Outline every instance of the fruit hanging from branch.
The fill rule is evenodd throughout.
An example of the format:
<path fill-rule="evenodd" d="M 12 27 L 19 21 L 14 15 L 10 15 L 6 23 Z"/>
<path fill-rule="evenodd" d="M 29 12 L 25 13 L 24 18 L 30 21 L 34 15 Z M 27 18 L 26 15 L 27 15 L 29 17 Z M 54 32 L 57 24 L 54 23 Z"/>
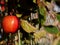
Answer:
<path fill-rule="evenodd" d="M 13 15 L 9 16 L 6 16 L 3 18 L 2 25 L 3 28 L 6 33 L 15 33 L 17 31 L 18 27 L 18 18 L 15 16 L 11 16 Z"/>

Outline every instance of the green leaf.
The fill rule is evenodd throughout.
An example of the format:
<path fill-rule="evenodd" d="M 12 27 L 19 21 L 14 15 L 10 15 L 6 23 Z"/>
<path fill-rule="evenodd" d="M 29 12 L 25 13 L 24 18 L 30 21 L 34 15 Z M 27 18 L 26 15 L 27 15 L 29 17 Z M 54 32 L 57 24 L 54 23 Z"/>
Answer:
<path fill-rule="evenodd" d="M 45 19 L 43 15 L 39 15 L 39 17 L 38 22 L 42 24 L 40 25 L 44 25 Z"/>
<path fill-rule="evenodd" d="M 45 16 L 46 15 L 46 11 L 45 7 L 41 6 L 40 9 L 40 14 Z"/>
<path fill-rule="evenodd" d="M 19 5 L 18 3 L 18 7 L 21 7 L 20 3 Z"/>
<path fill-rule="evenodd" d="M 44 25 L 45 19 L 41 19 L 41 25 Z"/>
<path fill-rule="evenodd" d="M 57 28 L 58 27 L 50 26 L 45 26 L 45 30 L 50 33 L 55 34 L 57 34 L 59 32 Z"/>
<path fill-rule="evenodd" d="M 58 43 L 57 45 L 60 45 L 60 39 Z"/>
<path fill-rule="evenodd" d="M 60 23 L 60 14 L 57 14 L 57 18 Z"/>
<path fill-rule="evenodd" d="M 34 3 L 36 3 L 36 0 L 33 0 Z"/>
<path fill-rule="evenodd" d="M 40 12 L 41 16 L 40 14 L 41 23 L 43 26 L 45 21 L 46 15 L 46 11 L 45 7 L 41 6 L 40 8 Z"/>
<path fill-rule="evenodd" d="M 58 45 L 60 45 L 60 39 L 57 44 Z"/>

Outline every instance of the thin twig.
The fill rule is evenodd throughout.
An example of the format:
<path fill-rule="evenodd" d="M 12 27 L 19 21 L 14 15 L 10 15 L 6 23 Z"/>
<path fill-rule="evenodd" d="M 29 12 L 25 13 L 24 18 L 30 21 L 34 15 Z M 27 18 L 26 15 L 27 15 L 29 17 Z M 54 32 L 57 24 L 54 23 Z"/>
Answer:
<path fill-rule="evenodd" d="M 21 44 L 20 34 L 20 30 L 18 30 L 18 34 L 19 40 L 18 39 L 19 45 L 21 45 L 20 42 Z"/>

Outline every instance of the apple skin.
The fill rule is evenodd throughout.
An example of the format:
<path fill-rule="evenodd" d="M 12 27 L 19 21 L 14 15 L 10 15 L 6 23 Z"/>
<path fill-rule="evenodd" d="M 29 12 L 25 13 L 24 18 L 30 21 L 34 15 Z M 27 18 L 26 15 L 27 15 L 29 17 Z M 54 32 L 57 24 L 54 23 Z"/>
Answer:
<path fill-rule="evenodd" d="M 6 3 L 3 1 L 1 1 L 1 4 L 4 5 Z"/>
<path fill-rule="evenodd" d="M 18 27 L 19 23 L 18 18 L 15 16 L 6 16 L 3 18 L 2 25 L 2 26 L 5 32 L 8 33 L 15 33 L 17 30 L 19 26 Z"/>
<path fill-rule="evenodd" d="M 3 6 L 1 8 L 3 13 L 4 10 L 5 12 L 5 7 Z"/>

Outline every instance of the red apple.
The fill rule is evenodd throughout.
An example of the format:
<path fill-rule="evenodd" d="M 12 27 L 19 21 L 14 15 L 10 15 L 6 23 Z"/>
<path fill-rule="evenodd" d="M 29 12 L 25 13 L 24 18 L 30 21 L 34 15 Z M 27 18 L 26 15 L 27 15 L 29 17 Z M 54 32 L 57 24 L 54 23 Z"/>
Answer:
<path fill-rule="evenodd" d="M 3 13 L 4 10 L 5 12 L 5 7 L 3 6 L 1 8 Z"/>
<path fill-rule="evenodd" d="M 5 16 L 4 19 L 3 17 L 2 26 L 5 32 L 8 33 L 15 33 L 17 31 L 18 27 L 18 18 L 15 16 Z"/>
<path fill-rule="evenodd" d="M 4 5 L 6 3 L 3 1 L 1 1 L 1 4 Z"/>

